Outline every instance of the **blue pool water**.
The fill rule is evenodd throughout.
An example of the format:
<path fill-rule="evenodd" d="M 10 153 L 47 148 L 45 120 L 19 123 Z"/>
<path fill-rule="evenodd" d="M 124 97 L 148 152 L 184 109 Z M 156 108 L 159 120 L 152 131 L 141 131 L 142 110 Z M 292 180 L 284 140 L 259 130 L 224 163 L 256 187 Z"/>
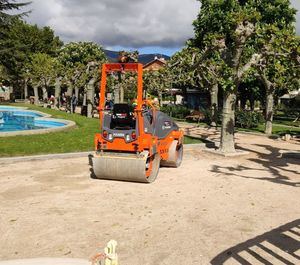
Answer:
<path fill-rule="evenodd" d="M 3 132 L 21 131 L 26 130 L 31 130 L 51 128 L 59 127 L 67 125 L 64 123 L 51 120 L 43 119 L 38 119 L 44 116 L 39 113 L 32 111 L 27 111 L 23 109 L 6 106 L 0 106 L 0 133 Z"/>

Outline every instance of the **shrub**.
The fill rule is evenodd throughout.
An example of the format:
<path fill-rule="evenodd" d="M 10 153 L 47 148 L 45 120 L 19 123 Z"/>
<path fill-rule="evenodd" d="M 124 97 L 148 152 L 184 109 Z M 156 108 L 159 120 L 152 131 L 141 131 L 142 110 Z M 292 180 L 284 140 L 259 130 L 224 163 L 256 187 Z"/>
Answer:
<path fill-rule="evenodd" d="M 291 108 L 287 107 L 283 109 L 284 115 L 287 117 L 291 117 L 289 118 L 295 119 L 299 117 L 300 115 L 300 108 Z"/>
<path fill-rule="evenodd" d="M 167 106 L 162 106 L 160 110 L 165 113 L 169 115 L 171 117 L 179 119 L 183 119 L 188 115 L 190 114 L 190 110 L 187 107 L 179 105 L 169 105 Z"/>
<path fill-rule="evenodd" d="M 212 124 L 213 116 L 212 118 L 212 113 L 211 109 L 205 109 L 201 111 L 203 112 L 205 116 L 205 120 L 204 121 L 207 125 L 211 125 Z M 222 111 L 220 110 L 216 110 L 217 113 L 216 114 L 217 120 L 216 121 L 217 125 L 220 125 L 222 121 Z"/>
<path fill-rule="evenodd" d="M 264 122 L 264 118 L 262 113 L 260 112 L 253 111 L 237 110 L 236 112 L 235 121 L 236 127 L 245 128 L 247 128 L 248 129 L 257 127 L 260 123 Z"/>

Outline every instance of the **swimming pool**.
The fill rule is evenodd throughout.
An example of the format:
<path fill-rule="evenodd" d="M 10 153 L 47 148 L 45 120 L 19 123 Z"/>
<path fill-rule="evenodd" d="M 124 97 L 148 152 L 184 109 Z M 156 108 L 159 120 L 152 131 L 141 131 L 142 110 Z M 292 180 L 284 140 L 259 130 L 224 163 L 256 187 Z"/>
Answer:
<path fill-rule="evenodd" d="M 31 132 L 33 131 L 41 133 L 54 129 L 57 129 L 65 127 L 69 127 L 69 125 L 74 123 L 70 121 L 48 118 L 51 116 L 37 111 L 26 110 L 26 108 L 13 107 L 9 106 L 0 106 L 0 136 L 9 134 L 10 133 L 14 133 L 14 135 L 19 134 L 26 134 L 26 131 Z"/>

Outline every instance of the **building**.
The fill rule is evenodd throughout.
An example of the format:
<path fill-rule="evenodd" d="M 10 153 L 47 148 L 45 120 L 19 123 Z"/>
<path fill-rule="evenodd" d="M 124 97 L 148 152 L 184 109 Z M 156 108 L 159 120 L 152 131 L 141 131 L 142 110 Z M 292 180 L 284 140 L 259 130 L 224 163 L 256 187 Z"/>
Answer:
<path fill-rule="evenodd" d="M 300 89 L 298 90 L 290 91 L 289 93 L 284 95 L 280 97 L 280 101 L 283 106 L 288 107 L 300 107 Z"/>
<path fill-rule="evenodd" d="M 160 70 L 160 69 L 165 67 L 167 62 L 166 61 L 164 58 L 161 58 L 155 57 L 153 60 L 147 63 L 143 66 L 144 71 L 149 71 L 147 70 L 156 71 Z"/>

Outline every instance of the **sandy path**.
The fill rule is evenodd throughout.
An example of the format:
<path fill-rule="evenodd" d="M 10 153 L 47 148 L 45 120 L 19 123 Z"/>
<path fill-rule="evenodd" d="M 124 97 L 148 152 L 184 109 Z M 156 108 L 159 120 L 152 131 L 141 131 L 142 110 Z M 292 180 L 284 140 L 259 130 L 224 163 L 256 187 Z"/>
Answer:
<path fill-rule="evenodd" d="M 223 264 L 223 261 L 229 259 L 227 264 L 235 264 L 243 259 L 253 264 L 259 264 L 259 256 L 275 263 L 283 258 L 296 265 L 300 258 L 300 170 L 299 160 L 279 158 L 279 149 L 299 150 L 299 145 L 286 143 L 255 136 L 238 137 L 239 146 L 252 152 L 248 157 L 224 158 L 205 153 L 200 150 L 186 150 L 182 166 L 178 169 L 161 168 L 158 179 L 151 185 L 111 181 L 95 180 L 89 177 L 88 158 L 61 159 L 0 165 L 0 259 L 10 259 L 40 257 L 71 257 L 87 259 L 100 250 L 110 238 L 119 241 L 118 252 L 122 265 L 161 264 L 171 265 L 194 264 Z M 270 252 L 266 252 L 262 246 L 269 245 Z"/>

